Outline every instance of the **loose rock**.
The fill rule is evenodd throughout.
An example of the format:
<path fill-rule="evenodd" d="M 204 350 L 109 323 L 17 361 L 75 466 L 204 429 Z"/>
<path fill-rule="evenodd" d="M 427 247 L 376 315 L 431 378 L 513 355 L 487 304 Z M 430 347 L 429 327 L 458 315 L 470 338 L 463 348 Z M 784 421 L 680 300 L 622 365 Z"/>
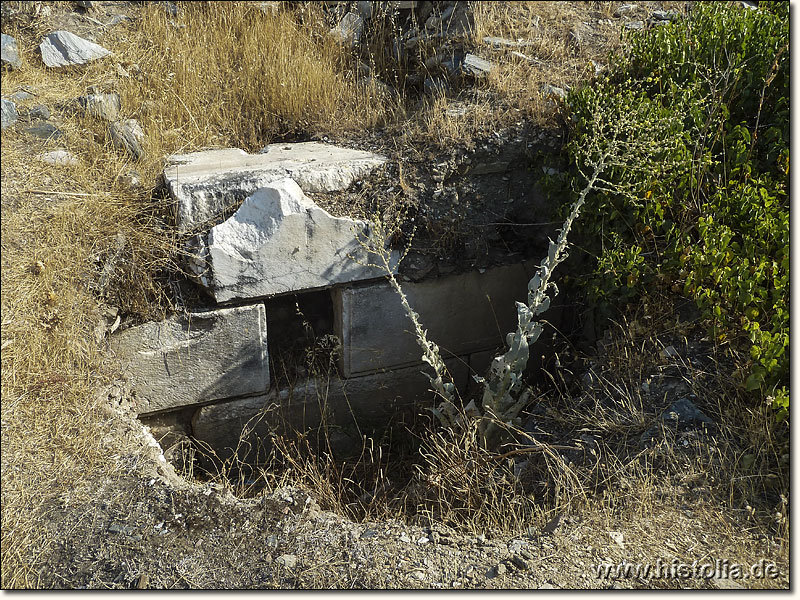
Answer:
<path fill-rule="evenodd" d="M 78 160 L 72 154 L 65 150 L 56 150 L 38 155 L 37 154 L 37 159 L 45 163 L 60 166 L 73 166 L 78 164 Z"/>
<path fill-rule="evenodd" d="M 275 560 L 276 563 L 286 568 L 295 568 L 297 563 L 297 556 L 289 554 L 278 556 Z"/>
<path fill-rule="evenodd" d="M 2 98 L 1 127 L 3 130 L 17 122 L 18 115 L 15 105 L 12 101 Z"/>
<path fill-rule="evenodd" d="M 44 105 L 37 105 L 31 109 L 28 113 L 28 120 L 46 120 L 50 119 L 51 115 L 49 108 Z"/>
<path fill-rule="evenodd" d="M 495 66 L 491 62 L 481 58 L 472 54 L 466 54 L 462 64 L 462 69 L 466 72 L 471 74 L 477 77 L 481 77 L 489 74 Z"/>
<path fill-rule="evenodd" d="M 21 67 L 22 63 L 18 50 L 17 43 L 15 38 L 6 34 L 0 34 L 0 44 L 1 48 L 0 53 L 0 58 L 2 65 L 10 67 L 12 69 L 18 69 Z"/>
<path fill-rule="evenodd" d="M 350 12 L 345 14 L 338 25 L 330 30 L 330 34 L 336 37 L 343 42 L 352 46 L 359 42 L 363 30 L 364 20 L 359 14 Z"/>
<path fill-rule="evenodd" d="M 62 138 L 63 133 L 59 128 L 49 123 L 39 123 L 24 130 L 27 134 L 46 140 Z"/>
<path fill-rule="evenodd" d="M 697 408 L 694 404 L 688 397 L 678 399 L 674 402 L 664 411 L 655 424 L 643 433 L 640 439 L 640 445 L 648 445 L 659 433 L 661 427 L 666 426 L 677 431 L 692 429 L 700 429 L 706 427 L 712 427 L 715 422 Z"/>
<path fill-rule="evenodd" d="M 544 97 L 554 96 L 558 98 L 564 100 L 567 96 L 567 92 L 562 88 L 550 85 L 551 84 L 543 84 L 541 88 L 541 92 Z"/>
<path fill-rule="evenodd" d="M 117 121 L 121 107 L 121 103 L 119 94 L 113 93 L 108 94 L 90 94 L 78 98 L 78 103 L 89 115 L 111 122 Z"/>
<path fill-rule="evenodd" d="M 99 45 L 84 39 L 68 31 L 61 30 L 53 32 L 44 38 L 40 45 L 42 59 L 46 66 L 53 68 L 81 64 L 104 57 L 112 53 Z"/>
<path fill-rule="evenodd" d="M 128 152 L 131 156 L 138 160 L 144 157 L 144 151 L 140 143 L 144 140 L 144 133 L 138 121 L 134 119 L 125 120 L 113 123 L 108 127 L 113 141 L 116 146 L 121 149 Z"/>

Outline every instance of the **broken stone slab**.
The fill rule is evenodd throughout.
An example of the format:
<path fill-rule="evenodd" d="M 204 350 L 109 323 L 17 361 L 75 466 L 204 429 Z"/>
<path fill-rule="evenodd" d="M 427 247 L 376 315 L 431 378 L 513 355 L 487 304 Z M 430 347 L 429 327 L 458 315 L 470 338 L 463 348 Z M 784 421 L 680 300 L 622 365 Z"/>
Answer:
<path fill-rule="evenodd" d="M 285 177 L 291 177 L 306 193 L 329 192 L 345 189 L 378 166 L 386 162 L 387 158 L 368 152 L 315 142 L 288 144 L 269 144 L 260 153 L 251 155 L 237 148 L 221 149 L 171 156 L 164 172 L 165 183 L 176 202 L 176 223 L 179 231 L 184 232 L 197 228 L 233 209 L 256 190 Z"/>
<path fill-rule="evenodd" d="M 0 35 L 0 60 L 4 66 L 8 66 L 12 69 L 17 69 L 21 68 L 22 64 L 18 49 L 17 43 L 15 38 L 4 33 Z"/>
<path fill-rule="evenodd" d="M 265 449 L 271 435 L 284 435 L 293 431 L 304 433 L 318 429 L 324 422 L 332 430 L 368 431 L 383 428 L 399 410 L 414 406 L 433 406 L 435 399 L 421 366 L 407 368 L 344 379 L 334 376 L 308 380 L 291 388 L 274 389 L 263 395 L 206 405 L 197 409 L 192 420 L 192 432 L 194 437 L 213 448 L 220 459 L 224 460 L 232 455 L 241 438 L 252 448 Z M 445 362 L 457 388 L 462 392 L 466 389 L 468 374 L 466 363 L 458 359 L 450 359 Z M 356 446 L 361 450 L 361 435 L 350 441 L 350 448 L 340 448 L 344 453 Z M 346 437 L 340 436 L 341 444 L 346 445 Z M 249 432 L 241 435 L 246 426 Z"/>
<path fill-rule="evenodd" d="M 422 326 L 427 329 L 427 338 L 438 345 L 443 356 L 462 355 L 504 346 L 506 334 L 516 328 L 516 301 L 526 302 L 527 285 L 535 270 L 535 264 L 531 263 L 494 267 L 481 274 L 476 271 L 403 285 L 403 289 L 413 310 L 418 313 Z M 341 288 L 334 291 L 335 332 L 342 344 L 340 367 L 345 378 L 382 370 L 420 363 L 422 354 L 411 323 L 402 306 L 398 295 L 389 283 L 382 282 Z"/>
<path fill-rule="evenodd" d="M 144 139 L 144 133 L 138 121 L 134 119 L 129 119 L 115 122 L 109 125 L 109 130 L 113 143 L 120 149 L 131 155 L 134 159 L 139 160 L 144 157 L 144 151 L 141 144 Z"/>
<path fill-rule="evenodd" d="M 112 347 L 122 364 L 123 372 L 127 374 L 139 414 L 155 413 L 232 397 L 266 393 L 270 384 L 265 311 L 263 303 L 205 312 L 190 313 L 187 317 L 176 316 L 160 322 L 150 322 L 126 330 L 110 338 Z"/>
<path fill-rule="evenodd" d="M 494 66 L 491 62 L 481 58 L 472 54 L 466 54 L 461 66 L 464 71 L 478 77 L 487 75 L 493 70 Z"/>
<path fill-rule="evenodd" d="M 119 94 L 115 93 L 107 94 L 90 94 L 78 98 L 78 103 L 84 110 L 89 115 L 111 122 L 117 121 L 121 107 L 121 102 Z"/>
<path fill-rule="evenodd" d="M 81 64 L 110 55 L 110 51 L 99 45 L 82 38 L 68 31 L 62 30 L 50 33 L 40 44 L 42 59 L 46 66 L 54 68 Z"/>
<path fill-rule="evenodd" d="M 238 298 L 257 298 L 273 296 L 295 291 L 326 288 L 336 284 L 377 278 L 386 274 L 381 270 L 366 264 L 375 260 L 359 245 L 358 235 L 364 240 L 370 235 L 369 225 L 363 221 L 333 216 L 309 199 L 293 179 L 284 178 L 258 190 L 244 202 L 232 217 L 211 229 L 208 236 L 207 255 L 210 266 L 210 281 L 200 280 L 208 285 L 217 302 L 223 303 Z M 398 259 L 395 253 L 394 269 Z"/>
<path fill-rule="evenodd" d="M 18 116 L 16 105 L 12 101 L 2 98 L 2 109 L 0 113 L 0 128 L 4 129 L 16 123 Z"/>

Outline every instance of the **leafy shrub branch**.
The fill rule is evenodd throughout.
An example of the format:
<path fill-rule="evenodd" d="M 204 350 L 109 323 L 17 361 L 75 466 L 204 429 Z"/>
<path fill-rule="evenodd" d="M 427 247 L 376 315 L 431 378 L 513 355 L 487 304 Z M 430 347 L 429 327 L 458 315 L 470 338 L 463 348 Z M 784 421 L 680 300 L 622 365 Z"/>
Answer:
<path fill-rule="evenodd" d="M 568 256 L 568 235 L 590 193 L 607 190 L 628 193 L 637 177 L 643 172 L 669 163 L 666 157 L 675 144 L 670 134 L 679 128 L 669 114 L 661 114 L 648 104 L 641 104 L 631 107 L 612 96 L 594 95 L 590 114 L 585 117 L 595 130 L 577 151 L 577 171 L 576 186 L 581 185 L 556 241 L 550 241 L 547 253 L 528 285 L 527 303 L 517 302 L 517 328 L 506 335 L 507 351 L 494 359 L 486 377 L 475 377 L 484 387 L 479 407 L 473 399 L 465 407 L 441 357 L 438 346 L 427 338 L 427 333 L 393 273 L 400 261 L 387 243 L 399 223 L 385 224 L 379 217 L 372 220 L 369 236 L 361 236 L 361 243 L 375 258 L 371 265 L 381 268 L 400 297 L 403 308 L 413 324 L 417 340 L 423 352 L 422 360 L 432 367 L 433 374 L 426 374 L 440 402 L 432 411 L 444 428 L 458 434 L 476 425 L 481 447 L 490 449 L 496 446 L 504 430 L 517 423 L 519 414 L 530 401 L 530 393 L 524 385 L 523 376 L 529 357 L 529 348 L 541 335 L 543 328 L 537 318 L 546 312 L 559 288 L 552 279 L 555 268 Z M 637 132 L 637 126 L 644 119 L 652 125 L 646 133 Z M 615 174 L 616 180 L 607 177 L 607 173 Z"/>
<path fill-rule="evenodd" d="M 632 37 L 625 54 L 615 57 L 610 75 L 574 91 L 570 97 L 574 125 L 569 149 L 579 170 L 587 163 L 583 147 L 598 135 L 596 108 L 598 101 L 633 119 L 631 135 L 637 140 L 654 133 L 654 119 L 667 124 L 653 141 L 652 153 L 632 168 L 611 166 L 588 198 L 580 236 L 597 259 L 595 272 L 586 285 L 592 304 L 611 307 L 662 284 L 694 300 L 709 323 L 713 340 L 743 346 L 751 358 L 741 385 L 772 403 L 782 418 L 788 410 L 789 246 L 788 189 L 789 151 L 789 106 L 788 3 L 761 3 L 756 11 L 721 3 L 697 3 L 686 18 Z"/>

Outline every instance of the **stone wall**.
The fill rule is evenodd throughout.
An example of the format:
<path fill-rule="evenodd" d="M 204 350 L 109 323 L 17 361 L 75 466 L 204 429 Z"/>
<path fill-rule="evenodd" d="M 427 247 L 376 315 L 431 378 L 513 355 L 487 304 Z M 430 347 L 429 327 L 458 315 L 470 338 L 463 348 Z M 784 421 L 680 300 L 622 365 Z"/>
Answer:
<path fill-rule="evenodd" d="M 365 222 L 331 216 L 305 195 L 305 189 L 344 187 L 383 160 L 379 156 L 312 143 L 269 149 L 262 157 L 232 149 L 172 157 L 164 175 L 178 206 L 178 228 L 195 231 L 192 243 L 197 252 L 187 264 L 213 301 L 234 307 L 215 307 L 128 329 L 114 337 L 113 345 L 128 377 L 139 414 L 164 433 L 171 421 L 182 424 L 172 438 L 189 435 L 224 458 L 232 456 L 241 438 L 248 441 L 243 448 L 264 448 L 272 434 L 328 428 L 341 448 L 359 446 L 362 436 L 386 425 L 403 410 L 420 410 L 435 401 L 423 372 L 422 353 L 398 297 L 379 270 L 361 265 L 370 257 L 360 255 L 359 237 L 373 235 Z M 428 331 L 429 338 L 439 345 L 456 386 L 463 395 L 475 389 L 472 374 L 484 374 L 492 357 L 502 351 L 506 334 L 516 327 L 515 301 L 527 301 L 527 284 L 536 266 L 530 261 L 403 283 L 404 290 Z M 288 378 L 281 362 L 280 378 L 270 377 L 270 366 L 290 353 L 283 336 L 294 330 L 310 329 L 309 322 L 328 322 L 333 315 L 331 331 L 315 331 L 313 335 L 339 339 L 338 360 L 328 369 L 309 372 L 299 369 Z M 293 316 L 274 300 L 288 293 L 315 299 L 307 305 L 325 308 L 324 320 L 311 315 Z M 281 307 L 280 325 L 272 335 L 267 328 L 268 306 Z M 288 317 L 303 320 L 294 327 L 282 326 Z M 314 175 L 308 163 L 317 162 L 321 173 Z"/>

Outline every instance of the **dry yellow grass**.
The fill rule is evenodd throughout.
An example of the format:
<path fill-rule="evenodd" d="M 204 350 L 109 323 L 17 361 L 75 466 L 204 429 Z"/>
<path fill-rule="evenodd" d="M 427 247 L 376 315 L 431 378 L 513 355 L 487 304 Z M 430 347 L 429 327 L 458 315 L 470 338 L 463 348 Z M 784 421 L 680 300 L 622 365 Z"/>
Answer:
<path fill-rule="evenodd" d="M 3 96 L 30 85 L 38 95 L 23 106 L 42 103 L 51 107 L 85 93 L 89 85 L 121 93 L 123 117 L 140 119 L 145 133 L 146 160 L 136 164 L 112 147 L 103 122 L 68 114 L 59 125 L 65 136 L 59 143 L 78 158 L 78 166 L 53 167 L 36 162 L 34 155 L 50 146 L 10 130 L 2 133 L 2 386 L 2 587 L 9 588 L 37 586 L 37 558 L 51 551 L 38 531 L 60 495 L 77 489 L 86 478 L 112 475 L 119 465 L 108 458 L 124 451 L 112 431 L 118 424 L 97 393 L 118 374 L 95 333 L 104 301 L 137 318 L 157 318 L 170 306 L 159 277 L 174 266 L 178 244 L 162 221 L 169 208 L 149 195 L 168 154 L 217 145 L 236 145 L 252 151 L 281 136 L 354 132 L 399 118 L 403 110 L 379 100 L 374 84 L 360 84 L 352 74 L 351 55 L 326 35 L 318 5 L 266 15 L 249 3 L 186 3 L 177 27 L 160 8 L 150 5 L 135 9 L 142 21 L 110 30 L 97 41 L 115 52 L 112 58 L 64 71 L 45 69 L 37 57 L 36 44 L 50 28 L 44 16 L 22 30 L 3 30 L 18 37 L 26 67 L 2 75 Z M 535 45 L 518 49 L 541 63 L 509 57 L 511 51 L 483 49 L 499 66 L 484 86 L 504 99 L 501 107 L 486 99 L 465 117 L 447 116 L 448 99 L 436 98 L 416 119 L 399 124 L 413 134 L 445 141 L 460 139 L 524 116 L 541 123 L 550 108 L 538 93 L 541 83 L 570 86 L 585 75 L 590 52 L 606 52 L 606 46 L 575 52 L 568 42 L 569 29 L 589 11 L 609 12 L 604 4 L 476 3 L 477 41 L 486 35 L 531 40 Z M 755 437 L 749 447 L 772 452 L 764 415 L 753 415 Z M 511 487 L 497 484 L 482 516 L 509 508 L 511 500 L 502 494 Z M 115 253 L 120 239 L 125 240 L 106 288 L 98 289 L 101 271 Z M 143 186 L 138 191 L 128 188 L 122 176 L 131 169 L 138 171 Z M 737 495 L 747 493 L 748 478 L 731 484 Z M 53 10 L 72 10 L 73 3 L 52 3 Z M 583 497 L 579 485 L 566 493 Z M 641 490 L 644 499 L 653 489 L 646 484 Z"/>
<path fill-rule="evenodd" d="M 33 156 L 54 146 L 9 130 L 2 133 L 2 490 L 2 587 L 36 586 L 35 555 L 48 551 L 36 532 L 45 508 L 59 494 L 90 475 L 100 477 L 113 468 L 107 458 L 117 451 L 102 432 L 109 431 L 109 418 L 96 393 L 117 374 L 94 330 L 102 318 L 99 308 L 102 299 L 139 318 L 160 316 L 169 303 L 157 278 L 176 258 L 177 244 L 162 222 L 166 207 L 148 196 L 168 154 L 221 143 L 253 149 L 270 142 L 273 136 L 368 127 L 385 117 L 384 105 L 369 100 L 374 90 L 346 77 L 347 54 L 329 38 L 316 36 L 291 13 L 264 14 L 246 3 L 185 4 L 184 27 L 174 27 L 162 9 L 147 5 L 141 8 L 141 22 L 97 40 L 114 52 L 114 57 L 74 69 L 48 70 L 38 60 L 36 44 L 51 28 L 44 17 L 34 19 L 26 28 L 4 30 L 18 38 L 26 68 L 3 74 L 2 91 L 4 97 L 26 86 L 37 92 L 23 107 L 42 103 L 52 108 L 83 93 L 92 85 L 122 94 L 123 117 L 140 119 L 145 133 L 146 160 L 136 164 L 113 148 L 104 124 L 88 117 L 66 114 L 59 124 L 65 135 L 58 143 L 77 157 L 77 166 L 52 166 L 38 162 Z M 111 269 L 112 278 L 102 290 L 98 288 L 101 270 L 116 253 L 119 239 L 125 242 Z M 129 189 L 121 175 L 135 168 L 143 184 L 139 192 Z M 52 10 L 72 10 L 72 3 L 54 4 Z M 129 77 L 118 74 L 115 64 L 128 71 Z"/>

